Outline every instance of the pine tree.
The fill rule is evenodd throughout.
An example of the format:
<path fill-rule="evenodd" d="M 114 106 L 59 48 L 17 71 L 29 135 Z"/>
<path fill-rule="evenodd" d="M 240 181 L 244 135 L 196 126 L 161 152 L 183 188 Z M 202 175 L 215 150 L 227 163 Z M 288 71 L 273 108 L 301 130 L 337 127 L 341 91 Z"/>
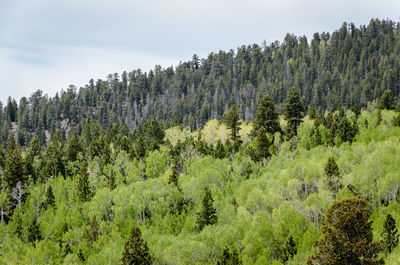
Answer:
<path fill-rule="evenodd" d="M 238 133 L 240 129 L 240 126 L 242 123 L 239 118 L 239 111 L 236 105 L 233 105 L 228 112 L 224 115 L 223 120 L 223 121 L 226 125 L 231 131 L 231 138 L 234 142 L 237 139 Z"/>
<path fill-rule="evenodd" d="M 276 132 L 281 132 L 281 129 L 279 121 L 279 116 L 277 112 L 276 113 L 276 108 L 271 96 L 267 95 L 260 100 L 253 122 L 253 129 L 252 133 L 255 137 L 262 126 L 266 132 L 272 135 Z"/>
<path fill-rule="evenodd" d="M 326 182 L 329 189 L 336 196 L 337 193 L 341 187 L 340 179 L 340 175 L 339 168 L 334 158 L 335 157 L 329 157 L 328 161 L 324 168 L 324 172 L 327 178 L 326 177 Z"/>
<path fill-rule="evenodd" d="M 32 176 L 34 180 L 36 180 L 38 176 L 34 170 L 33 164 L 34 164 L 35 157 L 40 157 L 41 153 L 41 149 L 39 144 L 39 140 L 38 136 L 35 135 L 32 139 L 30 145 L 30 146 L 26 154 L 25 160 L 26 172 L 27 175 L 31 175 Z"/>
<path fill-rule="evenodd" d="M 172 172 L 169 178 L 168 183 L 168 184 L 172 184 L 176 186 L 178 189 L 179 187 L 179 182 L 178 184 L 179 174 L 175 166 L 172 168 Z"/>
<path fill-rule="evenodd" d="M 28 241 L 30 242 L 34 242 L 37 240 L 41 240 L 42 238 L 42 237 L 39 225 L 37 222 L 37 219 L 38 218 L 34 217 L 28 228 Z"/>
<path fill-rule="evenodd" d="M 235 249 L 232 250 L 232 252 L 229 248 L 225 248 L 223 251 L 223 253 L 219 260 L 217 261 L 217 265 L 241 265 L 242 263 L 241 259 L 240 259 L 239 255 Z"/>
<path fill-rule="evenodd" d="M 322 144 L 322 138 L 319 127 L 320 127 L 320 124 L 318 120 L 315 120 L 313 128 L 311 134 L 311 141 L 312 147 L 314 147 L 318 146 Z"/>
<path fill-rule="evenodd" d="M 75 185 L 78 198 L 83 202 L 90 200 L 92 194 L 90 189 L 89 180 L 89 176 L 87 170 L 87 163 L 85 159 L 81 164 L 80 169 L 80 173 L 75 176 L 76 180 Z"/>
<path fill-rule="evenodd" d="M 4 164 L 4 175 L 5 187 L 10 193 L 14 187 L 15 188 L 18 182 L 19 182 L 23 185 L 26 179 L 24 173 L 24 166 L 21 149 L 15 142 L 14 136 L 11 133 L 8 139 L 5 159 Z"/>
<path fill-rule="evenodd" d="M 391 110 L 395 109 L 395 96 L 394 96 L 392 91 L 390 90 L 386 90 L 380 98 L 379 100 L 378 107 L 380 109 L 384 109 Z"/>
<path fill-rule="evenodd" d="M 361 114 L 361 110 L 358 104 L 354 104 L 352 108 L 352 112 L 355 114 L 356 118 L 357 121 L 358 118 Z"/>
<path fill-rule="evenodd" d="M 396 222 L 393 217 L 389 214 L 388 214 L 385 221 L 384 226 L 384 230 L 382 234 L 383 239 L 387 250 L 390 254 L 392 252 L 394 248 L 396 248 L 399 243 L 399 236 L 398 231 L 396 227 Z"/>
<path fill-rule="evenodd" d="M 51 185 L 50 184 L 46 191 L 45 195 L 45 199 L 44 206 L 46 210 L 48 206 L 54 207 L 55 205 L 55 197 L 53 193 L 53 190 Z"/>
<path fill-rule="evenodd" d="M 314 119 L 318 117 L 317 116 L 316 110 L 314 106 L 313 106 L 309 109 L 308 114 L 308 115 L 310 119 Z"/>
<path fill-rule="evenodd" d="M 202 208 L 200 214 L 199 212 L 198 221 L 199 230 L 202 231 L 205 226 L 210 225 L 217 223 L 218 219 L 216 210 L 213 205 L 213 200 L 212 196 L 211 191 L 208 187 L 205 187 L 205 191 L 204 196 L 202 202 Z"/>
<path fill-rule="evenodd" d="M 322 228 L 323 238 L 315 242 L 316 252 L 307 258 L 307 264 L 322 264 L 331 265 L 354 264 L 354 265 L 369 264 L 373 265 L 384 264 L 383 259 L 377 259 L 378 254 L 385 249 L 382 241 L 373 241 L 372 223 L 369 219 L 369 210 L 367 202 L 362 199 L 352 198 L 334 202 L 328 210 L 326 217 L 326 225 Z"/>
<path fill-rule="evenodd" d="M 65 164 L 63 160 L 63 148 L 60 129 L 59 131 L 58 129 L 53 136 L 53 137 L 46 150 L 46 163 L 47 173 L 55 177 L 60 173 L 64 175 L 64 164 Z"/>
<path fill-rule="evenodd" d="M 123 255 L 121 261 L 122 265 L 147 265 L 152 264 L 152 259 L 147 243 L 143 239 L 141 234 L 141 230 L 137 227 L 133 227 L 130 236 L 128 240 L 125 244 Z"/>
<path fill-rule="evenodd" d="M 65 147 L 65 152 L 66 160 L 72 162 L 77 160 L 79 151 L 80 152 L 83 152 L 83 148 L 79 137 L 76 131 L 75 130 L 70 138 L 69 138 L 67 143 Z"/>
<path fill-rule="evenodd" d="M 269 149 L 272 143 L 271 142 L 268 137 L 264 128 L 265 127 L 261 127 L 258 132 L 256 144 L 256 151 L 258 155 L 258 160 L 263 160 L 261 159 L 267 158 L 271 156 Z"/>
<path fill-rule="evenodd" d="M 296 87 L 292 87 L 289 91 L 284 108 L 284 117 L 288 124 L 287 125 L 287 135 L 289 139 L 293 136 L 297 135 L 297 129 L 300 124 L 302 121 L 304 109 L 304 105 L 301 101 L 299 91 Z"/>
<path fill-rule="evenodd" d="M 221 159 L 225 158 L 226 154 L 225 150 L 224 145 L 223 145 L 221 140 L 218 140 L 214 151 L 214 157 L 220 159 Z"/>
<path fill-rule="evenodd" d="M 115 179 L 114 170 L 112 167 L 110 174 L 110 176 L 109 176 L 107 184 L 109 189 L 112 190 L 116 188 Z"/>

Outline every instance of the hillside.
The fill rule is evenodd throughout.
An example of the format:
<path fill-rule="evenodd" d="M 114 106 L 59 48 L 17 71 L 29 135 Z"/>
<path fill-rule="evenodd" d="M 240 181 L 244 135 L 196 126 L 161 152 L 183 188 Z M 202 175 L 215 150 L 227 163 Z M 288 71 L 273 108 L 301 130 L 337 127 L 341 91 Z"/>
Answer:
<path fill-rule="evenodd" d="M 298 37 L 292 34 L 287 34 L 283 41 L 269 44 L 242 46 L 234 50 L 211 53 L 206 59 L 194 55 L 192 59 L 176 66 L 164 68 L 157 66 L 147 73 L 139 69 L 119 74 L 110 74 L 106 80 L 91 80 L 84 88 L 78 88 L 72 85 L 53 97 L 49 97 L 37 91 L 28 97 L 22 98 L 18 104 L 11 98 L 4 107 L 0 107 L 0 138 L 3 143 L 7 140 L 12 122 L 18 122 L 18 142 L 22 145 L 27 145 L 36 133 L 39 137 L 40 143 L 45 144 L 46 134 L 51 135 L 60 128 L 64 138 L 72 127 L 81 133 L 88 117 L 99 121 L 105 129 L 111 123 L 126 123 L 131 130 L 144 123 L 153 114 L 160 120 L 187 126 L 193 130 L 202 127 L 208 120 L 221 117 L 233 104 L 237 105 L 242 119 L 247 122 L 253 119 L 259 99 L 266 94 L 270 94 L 277 105 L 278 112 L 282 112 L 282 105 L 289 89 L 293 86 L 299 88 L 302 99 L 306 106 L 312 106 L 322 110 L 336 110 L 341 104 L 345 109 L 357 104 L 364 109 L 388 89 L 392 90 L 394 96 L 398 96 L 400 89 L 400 24 L 392 21 L 384 20 L 371 20 L 370 24 L 358 28 L 353 24 L 344 23 L 340 29 L 331 33 L 315 33 L 311 41 L 303 36 Z"/>

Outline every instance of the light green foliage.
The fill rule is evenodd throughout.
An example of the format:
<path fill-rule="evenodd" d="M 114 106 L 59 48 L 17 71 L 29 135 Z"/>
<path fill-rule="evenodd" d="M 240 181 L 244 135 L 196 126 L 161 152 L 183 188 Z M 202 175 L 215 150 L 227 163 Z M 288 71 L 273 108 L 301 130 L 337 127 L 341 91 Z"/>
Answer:
<path fill-rule="evenodd" d="M 219 139 L 223 143 L 225 143 L 230 137 L 230 131 L 226 126 L 225 124 L 219 122 L 219 121 L 215 119 L 213 120 L 209 120 L 205 125 L 201 132 L 202 134 L 202 139 L 207 143 L 212 145 L 215 146 Z"/>

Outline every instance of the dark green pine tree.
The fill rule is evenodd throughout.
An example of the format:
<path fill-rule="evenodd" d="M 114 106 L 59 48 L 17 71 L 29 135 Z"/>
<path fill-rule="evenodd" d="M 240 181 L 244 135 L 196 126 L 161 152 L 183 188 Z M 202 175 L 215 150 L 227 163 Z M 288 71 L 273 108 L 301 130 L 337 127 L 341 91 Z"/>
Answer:
<path fill-rule="evenodd" d="M 39 139 L 37 135 L 35 135 L 32 139 L 28 151 L 26 152 L 25 163 L 26 169 L 26 173 L 27 175 L 31 175 L 34 180 L 36 180 L 38 176 L 34 169 L 33 165 L 34 163 L 35 157 L 40 157 L 41 153 L 41 147 L 40 149 Z"/>
<path fill-rule="evenodd" d="M 22 157 L 22 152 L 20 146 L 17 145 L 13 134 L 10 134 L 7 142 L 7 146 L 5 158 L 4 163 L 4 178 L 5 186 L 9 192 L 16 186 L 19 181 L 22 184 L 24 184 L 26 179 L 24 173 L 24 163 Z"/>
<path fill-rule="evenodd" d="M 228 248 L 223 249 L 223 253 L 219 260 L 217 261 L 217 265 L 241 265 L 242 263 L 242 262 L 237 251 L 234 248 L 232 251 Z"/>
<path fill-rule="evenodd" d="M 392 90 L 386 90 L 383 94 L 379 99 L 378 106 L 379 109 L 384 109 L 391 110 L 395 109 L 396 106 L 395 103 L 396 100 L 393 94 Z"/>
<path fill-rule="evenodd" d="M 342 186 L 340 182 L 340 175 L 339 168 L 334 158 L 335 157 L 329 157 L 328 161 L 324 168 L 324 172 L 326 176 L 326 182 L 329 189 L 334 195 L 334 197 Z"/>
<path fill-rule="evenodd" d="M 393 250 L 393 249 L 397 247 L 399 243 L 399 237 L 398 230 L 396 227 L 396 222 L 393 217 L 389 214 L 388 214 L 385 221 L 384 226 L 384 230 L 382 234 L 383 239 L 387 250 L 390 254 Z"/>
<path fill-rule="evenodd" d="M 179 188 L 179 184 L 178 181 L 179 177 L 179 173 L 177 169 L 176 170 L 176 166 L 173 166 L 172 168 L 172 172 L 169 178 L 168 183 L 168 184 L 172 184 L 178 188 Z"/>
<path fill-rule="evenodd" d="M 358 118 L 361 114 L 361 109 L 359 105 L 358 104 L 354 104 L 352 107 L 352 111 L 355 115 L 356 117 L 356 121 Z"/>
<path fill-rule="evenodd" d="M 297 254 L 297 247 L 295 242 L 293 238 L 293 236 L 289 236 L 288 241 L 287 239 L 286 244 L 283 250 L 282 255 L 282 262 L 285 263 L 295 255 Z"/>
<path fill-rule="evenodd" d="M 28 230 L 28 241 L 33 243 L 34 242 L 42 239 L 42 237 L 39 225 L 37 222 L 37 218 L 35 216 L 32 221 L 29 225 Z"/>
<path fill-rule="evenodd" d="M 314 106 L 313 106 L 309 109 L 308 114 L 308 115 L 310 119 L 314 119 L 318 117 L 317 116 L 316 110 Z"/>
<path fill-rule="evenodd" d="M 63 148 L 60 129 L 59 131 L 58 129 L 53 136 L 53 137 L 46 150 L 46 162 L 47 174 L 51 175 L 55 177 L 60 173 L 64 175 L 64 166 L 65 164 L 63 160 Z"/>
<path fill-rule="evenodd" d="M 52 187 L 50 184 L 46 191 L 45 196 L 44 208 L 47 209 L 49 206 L 54 207 L 55 205 L 55 198 Z"/>
<path fill-rule="evenodd" d="M 109 175 L 107 184 L 109 189 L 112 190 L 116 188 L 115 177 L 114 169 L 112 168 L 110 173 L 110 177 Z"/>
<path fill-rule="evenodd" d="M 392 123 L 393 126 L 397 126 L 400 127 L 400 114 L 398 114 L 393 118 Z"/>
<path fill-rule="evenodd" d="M 72 162 L 77 160 L 79 151 L 80 152 L 83 152 L 83 148 L 79 137 L 76 131 L 74 131 L 72 135 L 68 140 L 67 144 L 65 146 L 65 156 L 67 161 L 72 161 Z"/>
<path fill-rule="evenodd" d="M 218 222 L 217 212 L 213 205 L 213 200 L 212 196 L 211 191 L 208 187 L 205 187 L 205 191 L 204 196 L 202 200 L 202 207 L 201 211 L 198 216 L 198 225 L 200 232 L 205 226 L 214 224 Z"/>
<path fill-rule="evenodd" d="M 262 126 L 265 130 L 265 131 L 271 135 L 277 132 L 281 132 L 281 129 L 279 121 L 279 116 L 276 110 L 275 105 L 270 95 L 266 95 L 260 100 L 253 122 L 253 129 L 252 133 L 255 137 Z"/>
<path fill-rule="evenodd" d="M 300 124 L 302 121 L 304 109 L 304 106 L 300 98 L 299 90 L 295 87 L 293 87 L 289 90 L 285 105 L 284 106 L 284 115 L 285 119 L 287 122 L 287 136 L 289 139 L 294 136 L 297 135 L 297 129 Z"/>
<path fill-rule="evenodd" d="M 79 199 L 83 202 L 90 200 L 90 199 L 92 195 L 90 188 L 89 181 L 89 175 L 87 171 L 87 161 L 85 160 L 84 159 L 80 166 L 80 169 L 79 174 L 76 175 L 75 180 L 76 178 L 75 184 L 77 195 Z"/>
<path fill-rule="evenodd" d="M 319 127 L 320 127 L 320 124 L 318 119 L 317 118 L 314 122 L 314 124 L 313 128 L 311 132 L 311 141 L 312 147 L 314 147 L 318 146 L 322 144 L 322 138 Z"/>
<path fill-rule="evenodd" d="M 137 227 L 133 227 L 130 236 L 128 240 L 125 244 L 123 255 L 121 261 L 122 265 L 147 265 L 152 264 L 152 259 L 147 243 L 143 239 L 141 234 L 141 230 Z"/>
<path fill-rule="evenodd" d="M 269 149 L 272 143 L 271 142 L 268 137 L 264 128 L 265 127 L 261 127 L 258 132 L 257 136 L 256 147 L 256 151 L 258 158 L 259 162 L 260 161 L 271 156 Z"/>
<path fill-rule="evenodd" d="M 240 130 L 240 125 L 242 124 L 241 120 L 240 122 L 239 111 L 236 105 L 233 105 L 228 112 L 224 115 L 223 120 L 223 121 L 226 125 L 231 131 L 231 138 L 234 142 L 237 139 L 239 130 Z"/>
<path fill-rule="evenodd" d="M 220 159 L 221 159 L 225 158 L 226 154 L 225 150 L 224 145 L 223 145 L 221 140 L 218 140 L 214 151 L 214 157 Z"/>

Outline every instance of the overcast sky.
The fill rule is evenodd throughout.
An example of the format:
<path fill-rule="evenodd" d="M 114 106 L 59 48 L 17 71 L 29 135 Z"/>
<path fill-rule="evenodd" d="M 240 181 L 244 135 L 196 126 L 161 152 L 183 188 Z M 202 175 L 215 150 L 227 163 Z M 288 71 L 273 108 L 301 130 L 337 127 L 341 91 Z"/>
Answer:
<path fill-rule="evenodd" d="M 105 78 L 107 74 L 140 68 L 147 71 L 157 64 L 167 67 L 190 59 L 196 52 L 201 58 L 214 51 L 236 49 L 239 45 L 282 40 L 287 32 L 311 37 L 314 32 L 331 31 L 338 29 L 344 21 L 354 22 L 356 26 L 367 24 L 372 18 L 400 20 L 400 0 L 328 0 L 195 0 L 109 0 L 0 0 L 0 100 L 4 102 L 10 96 L 19 100 L 21 96 L 30 96 L 35 90 L 40 89 L 51 96 L 72 84 L 78 87 L 85 85 L 90 78 Z"/>

